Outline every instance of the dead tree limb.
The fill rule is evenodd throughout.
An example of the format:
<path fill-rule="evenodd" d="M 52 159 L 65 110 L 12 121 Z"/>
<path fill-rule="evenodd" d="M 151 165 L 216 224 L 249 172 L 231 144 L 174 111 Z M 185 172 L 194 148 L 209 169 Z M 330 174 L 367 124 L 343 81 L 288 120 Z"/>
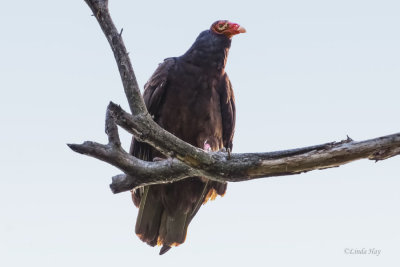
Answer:
<path fill-rule="evenodd" d="M 120 169 L 125 173 L 113 177 L 113 181 L 110 187 L 115 194 L 142 186 L 151 184 L 172 182 L 192 176 L 203 176 L 213 180 L 234 182 L 266 177 L 297 174 L 313 170 L 335 167 L 360 159 L 382 160 L 400 154 L 400 133 L 359 142 L 355 142 L 349 138 L 347 140 L 302 148 L 264 153 L 240 153 L 232 154 L 228 160 L 226 153 L 220 152 L 208 153 L 181 140 L 163 129 L 154 122 L 145 108 L 130 60 L 121 36 L 122 31 L 118 32 L 112 21 L 108 8 L 108 0 L 85 0 L 99 23 L 113 51 L 130 108 L 131 114 L 127 113 L 119 106 L 113 103 L 108 106 L 106 114 L 106 132 L 108 136 L 109 144 L 104 145 L 93 142 L 86 142 L 80 145 L 74 144 L 68 144 L 72 150 L 104 161 Z M 122 149 L 118 133 L 117 124 L 135 136 L 139 140 L 148 143 L 168 157 L 166 160 L 155 162 L 146 162 L 134 157 Z"/>
<path fill-rule="evenodd" d="M 108 0 L 85 0 L 85 1 L 91 9 L 95 18 L 96 18 L 103 32 L 109 43 L 114 55 L 119 71 L 125 92 L 130 108 L 132 114 L 146 114 L 147 110 L 144 104 L 132 65 L 127 51 L 122 38 L 122 30 L 118 31 L 115 26 L 110 15 L 108 7 Z"/>
<path fill-rule="evenodd" d="M 106 123 L 106 132 L 109 137 L 109 145 L 104 145 L 92 142 L 86 142 L 80 145 L 70 144 L 70 148 L 75 151 L 104 161 L 122 170 L 125 174 L 115 176 L 110 187 L 114 193 L 122 192 L 146 185 L 161 183 L 174 182 L 187 177 L 198 176 L 203 176 L 215 181 L 235 182 L 267 177 L 298 174 L 308 171 L 335 167 L 360 159 L 381 160 L 400 154 L 400 133 L 359 142 L 356 142 L 349 138 L 340 142 L 334 142 L 313 146 L 288 150 L 264 153 L 233 153 L 228 160 L 226 153 L 220 152 L 206 153 L 212 159 L 211 163 L 201 161 L 201 159 L 197 159 L 201 164 L 202 168 L 195 168 L 175 158 L 170 158 L 162 161 L 152 162 L 143 161 L 134 157 L 122 149 L 117 140 L 119 140 L 117 124 L 136 136 L 140 134 L 137 129 L 145 128 L 150 134 L 142 140 L 152 140 L 153 135 L 157 136 L 158 126 L 152 129 L 152 125 L 148 126 L 148 121 L 142 117 L 137 118 L 127 113 L 111 102 L 107 110 Z"/>

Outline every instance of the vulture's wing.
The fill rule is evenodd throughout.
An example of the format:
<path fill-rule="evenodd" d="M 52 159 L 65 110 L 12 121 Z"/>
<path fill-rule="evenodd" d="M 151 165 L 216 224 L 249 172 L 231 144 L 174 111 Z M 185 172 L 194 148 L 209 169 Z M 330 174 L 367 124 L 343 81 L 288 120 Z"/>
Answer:
<path fill-rule="evenodd" d="M 175 58 L 166 58 L 164 62 L 160 64 L 144 87 L 144 92 L 143 96 L 145 104 L 149 112 L 153 116 L 158 116 L 157 112 L 158 112 L 161 103 L 165 93 L 168 81 L 168 77 L 169 71 L 175 64 Z M 157 121 L 157 117 L 154 117 L 154 120 Z"/>
<path fill-rule="evenodd" d="M 223 144 L 225 148 L 232 150 L 232 142 L 234 134 L 235 126 L 236 115 L 235 104 L 235 100 L 233 91 L 231 83 L 227 74 L 225 74 L 220 84 L 220 98 L 221 112 L 223 128 Z"/>
<path fill-rule="evenodd" d="M 166 58 L 164 62 L 160 64 L 151 77 L 147 83 L 145 84 L 143 96 L 145 104 L 150 115 L 152 115 L 154 120 L 157 121 L 158 111 L 166 90 L 168 79 L 169 70 L 172 68 L 175 63 L 175 58 Z M 135 157 L 145 160 L 152 160 L 149 149 L 151 147 L 144 143 L 136 141 L 133 137 L 130 152 Z"/>
<path fill-rule="evenodd" d="M 163 98 L 167 87 L 169 70 L 174 66 L 175 62 L 175 58 L 166 58 L 164 62 L 160 64 L 153 74 L 149 80 L 145 85 L 143 95 L 144 101 L 150 115 L 152 115 L 154 120 L 157 121 L 159 115 L 158 112 L 160 108 L 159 107 L 162 103 Z M 131 154 L 137 158 L 148 161 L 152 161 L 153 157 L 152 153 L 153 149 L 151 146 L 146 143 L 140 142 L 133 137 L 130 150 L 130 154 Z M 141 195 L 143 190 L 135 190 L 132 194 L 134 204 L 138 207 L 140 202 Z"/>

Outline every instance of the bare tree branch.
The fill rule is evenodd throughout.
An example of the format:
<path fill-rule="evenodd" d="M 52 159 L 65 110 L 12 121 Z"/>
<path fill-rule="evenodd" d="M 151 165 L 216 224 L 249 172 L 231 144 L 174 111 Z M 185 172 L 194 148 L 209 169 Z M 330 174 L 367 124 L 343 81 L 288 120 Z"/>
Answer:
<path fill-rule="evenodd" d="M 111 188 L 114 193 L 118 193 L 150 184 L 173 182 L 192 176 L 203 176 L 213 180 L 234 182 L 266 177 L 297 174 L 313 170 L 335 167 L 360 159 L 382 160 L 400 154 L 400 133 L 359 142 L 349 139 L 339 142 L 335 142 L 302 148 L 265 153 L 240 153 L 232 154 L 228 160 L 226 153 L 220 152 L 207 153 L 200 149 L 190 145 L 164 130 L 152 120 L 145 107 L 130 60 L 121 36 L 122 31 L 118 32 L 112 21 L 108 8 L 108 0 L 84 0 L 92 10 L 106 37 L 113 51 L 119 70 L 132 115 L 126 112 L 119 106 L 113 103 L 108 106 L 106 116 L 106 128 L 109 144 L 104 145 L 93 142 L 85 142 L 81 145 L 69 144 L 72 150 L 104 161 L 120 169 L 125 173 L 113 177 Z M 146 162 L 134 157 L 122 149 L 118 133 L 117 124 L 135 136 L 139 140 L 148 143 L 168 157 L 168 159 L 156 162 Z"/>
<path fill-rule="evenodd" d="M 111 18 L 108 8 L 108 0 L 85 0 L 85 1 L 91 9 L 111 47 L 118 67 L 125 92 L 130 108 L 132 114 L 146 114 L 147 110 L 144 104 L 132 65 L 122 38 L 122 30 L 118 32 Z"/>
<path fill-rule="evenodd" d="M 126 174 L 122 175 L 113 176 L 113 182 L 110 187 L 114 193 L 124 192 L 141 186 L 154 184 L 157 183 L 163 183 L 174 182 L 187 177 L 196 176 L 200 176 L 204 174 L 201 170 L 193 169 L 176 159 L 170 159 L 154 162 L 143 161 L 132 156 L 122 149 L 108 145 L 104 145 L 94 142 L 86 142 L 80 145 L 70 144 L 68 145 L 73 151 L 90 156 L 106 162 L 118 168 Z"/>
<path fill-rule="evenodd" d="M 115 146 L 119 148 L 121 145 L 117 126 L 114 119 L 111 115 L 111 113 L 109 109 L 108 108 L 106 114 L 105 131 L 108 137 L 109 143 L 109 145 Z"/>
<path fill-rule="evenodd" d="M 136 137 L 140 141 L 148 143 L 158 150 L 162 152 L 164 155 L 177 158 L 190 166 L 198 168 L 203 168 L 214 163 L 214 161 L 221 159 L 221 155 L 216 153 L 208 153 L 201 149 L 193 146 L 183 141 L 177 137 L 166 131 L 153 121 L 149 115 L 132 115 L 124 111 L 120 106 L 110 102 L 110 103 L 107 109 L 114 118 L 116 123 Z"/>
<path fill-rule="evenodd" d="M 334 142 L 313 146 L 288 150 L 265 153 L 233 153 L 228 161 L 226 153 L 220 152 L 206 153 L 212 157 L 212 162 L 203 162 L 198 158 L 201 168 L 193 167 L 177 159 L 170 158 L 166 160 L 154 162 L 143 161 L 134 157 L 123 150 L 120 146 L 104 145 L 92 142 L 86 142 L 81 145 L 71 144 L 70 148 L 77 152 L 102 160 L 122 170 L 127 175 L 120 175 L 113 177 L 113 181 L 110 186 L 113 192 L 117 193 L 133 189 L 141 186 L 158 183 L 174 182 L 187 177 L 198 176 L 203 176 L 216 181 L 236 182 L 266 177 L 299 174 L 307 171 L 336 167 L 360 159 L 367 158 L 373 160 L 382 160 L 400 154 L 400 133 L 359 142 L 356 142 L 349 138 L 340 142 Z M 158 127 L 149 126 L 148 121 L 142 117 L 136 118 L 122 110 L 122 108 L 110 102 L 107 112 L 108 123 L 106 123 L 106 128 L 112 125 L 113 131 L 108 130 L 109 140 L 115 140 L 110 135 L 118 136 L 118 131 L 113 121 L 133 134 L 140 135 L 138 129 L 143 129 L 150 134 L 145 136 L 145 140 L 152 140 L 153 136 L 158 134 Z M 174 142 L 168 140 L 169 136 L 165 136 L 167 142 Z"/>

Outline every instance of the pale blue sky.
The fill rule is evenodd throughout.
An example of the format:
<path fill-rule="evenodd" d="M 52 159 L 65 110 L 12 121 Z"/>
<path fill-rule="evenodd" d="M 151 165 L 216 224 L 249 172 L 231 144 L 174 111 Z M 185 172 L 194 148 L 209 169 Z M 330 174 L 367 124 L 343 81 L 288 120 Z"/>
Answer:
<path fill-rule="evenodd" d="M 106 107 L 110 99 L 128 109 L 112 53 L 98 25 L 84 1 L 7 1 L 2 4 L 0 58 L 0 148 L 0 266 L 127 266 L 203 266 L 207 265 L 260 266 L 400 266 L 399 196 L 400 156 L 376 164 L 365 160 L 337 168 L 294 176 L 271 178 L 229 185 L 226 196 L 204 206 L 191 224 L 185 244 L 160 257 L 157 250 L 139 241 L 134 234 L 136 211 L 128 193 L 113 195 L 108 187 L 112 176 L 120 171 L 99 161 L 71 152 L 66 144 L 91 140 L 106 142 L 103 126 Z M 110 0 L 110 8 L 117 28 L 124 27 L 123 36 L 130 53 L 139 83 L 142 87 L 158 64 L 166 57 L 179 56 L 187 50 L 199 33 L 218 19 L 228 19 L 244 26 L 248 33 L 234 37 L 227 67 L 236 94 L 237 124 L 234 145 L 234 152 L 270 151 L 304 146 L 344 139 L 347 134 L 356 141 L 399 132 L 400 98 L 400 1 L 309 1 L 132 1 Z M 382 250 L 380 256 L 344 254 L 346 248 L 374 248 Z M 130 137 L 121 131 L 125 148 L 129 147 Z"/>

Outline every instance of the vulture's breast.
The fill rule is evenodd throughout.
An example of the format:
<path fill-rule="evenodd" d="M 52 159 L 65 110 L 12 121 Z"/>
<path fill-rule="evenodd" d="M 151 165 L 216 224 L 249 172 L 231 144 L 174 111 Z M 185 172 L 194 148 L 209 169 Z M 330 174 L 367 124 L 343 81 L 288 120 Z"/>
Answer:
<path fill-rule="evenodd" d="M 204 72 L 195 67 L 179 66 L 173 69 L 169 75 L 166 89 L 157 122 L 165 129 L 187 142 L 202 148 L 205 141 L 209 143 L 214 150 L 222 148 L 222 123 L 220 102 L 220 98 L 217 87 L 222 76 Z"/>

